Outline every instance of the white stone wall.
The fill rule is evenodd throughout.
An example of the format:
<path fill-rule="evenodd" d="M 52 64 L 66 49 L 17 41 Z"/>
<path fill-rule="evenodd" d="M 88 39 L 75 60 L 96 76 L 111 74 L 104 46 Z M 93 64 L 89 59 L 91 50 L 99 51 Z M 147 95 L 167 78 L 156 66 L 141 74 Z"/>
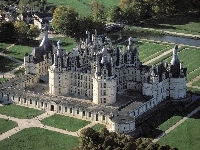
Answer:
<path fill-rule="evenodd" d="M 186 97 L 186 79 L 184 78 L 170 78 L 170 85 L 169 83 L 170 89 L 170 97 L 174 99 L 178 99 Z"/>

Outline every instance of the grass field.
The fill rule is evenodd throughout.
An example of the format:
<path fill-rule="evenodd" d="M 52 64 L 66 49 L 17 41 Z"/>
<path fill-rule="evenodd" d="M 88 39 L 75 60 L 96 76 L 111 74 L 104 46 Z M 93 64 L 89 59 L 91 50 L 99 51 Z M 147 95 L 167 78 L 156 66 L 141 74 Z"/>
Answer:
<path fill-rule="evenodd" d="M 24 129 L 21 131 L 13 135 L 8 139 L 9 138 L 2 140 L 4 141 L 0 141 L 0 149 L 3 150 L 68 150 L 78 145 L 78 138 L 76 137 L 55 132 L 44 129 L 38 128 L 27 128 L 29 129 Z"/>
<path fill-rule="evenodd" d="M 7 80 L 7 78 L 0 78 L 0 83 Z"/>
<path fill-rule="evenodd" d="M 0 43 L 0 52 L 4 51 L 5 49 L 11 45 L 11 44 L 4 43 Z"/>
<path fill-rule="evenodd" d="M 10 120 L 0 118 L 0 135 L 5 132 L 17 126 L 17 123 Z"/>
<path fill-rule="evenodd" d="M 9 49 L 9 50 L 3 52 L 6 54 L 12 57 L 20 60 L 23 61 L 24 57 L 24 56 L 27 52 L 29 55 L 32 51 L 32 47 L 27 46 L 15 45 L 14 46 Z"/>
<path fill-rule="evenodd" d="M 57 114 L 54 114 L 54 115 L 44 119 L 41 122 L 45 125 L 46 125 L 62 129 L 74 132 L 89 124 L 91 122 L 87 121 L 78 119 L 70 117 Z"/>
<path fill-rule="evenodd" d="M 172 116 L 172 117 L 160 125 L 159 125 L 158 129 L 162 131 L 165 131 L 173 125 L 177 123 L 178 121 L 182 119 L 182 116 Z"/>
<path fill-rule="evenodd" d="M 76 47 L 76 43 L 75 39 L 68 37 L 55 37 L 57 38 L 53 38 L 49 39 L 52 40 L 53 44 L 56 45 L 57 45 L 57 43 L 60 39 L 62 42 L 62 46 L 64 50 L 64 51 L 68 52 L 72 51 L 72 49 Z"/>
<path fill-rule="evenodd" d="M 190 118 L 183 123 L 158 141 L 159 144 L 167 144 L 171 146 L 172 147 L 176 147 L 180 150 L 195 150 L 199 149 L 200 145 L 199 138 L 200 140 L 200 125 L 199 127 L 200 121 L 200 112 L 198 112 L 195 114 Z"/>
<path fill-rule="evenodd" d="M 0 65 L 0 72 L 4 72 L 4 73 L 12 70 L 20 65 L 20 64 L 9 59 L 5 57 L 1 56 L 0 57 L 1 62 Z"/>
<path fill-rule="evenodd" d="M 143 62 L 145 62 L 158 56 L 164 52 L 172 48 L 174 46 L 171 44 L 166 44 L 159 42 L 158 42 L 142 41 L 139 45 L 139 51 L 140 49 L 139 54 L 140 60 Z"/>
<path fill-rule="evenodd" d="M 87 5 L 86 5 L 80 1 L 76 0 L 48 0 L 48 3 L 51 3 L 55 5 L 65 5 L 69 6 L 73 8 L 79 13 L 83 15 L 91 14 L 92 12 L 91 8 Z"/>
<path fill-rule="evenodd" d="M 93 126 L 92 125 L 92 129 L 96 130 L 94 131 L 98 131 L 102 128 L 105 128 L 106 126 L 102 124 L 98 124 L 100 123 L 96 124 Z"/>
<path fill-rule="evenodd" d="M 22 106 L 12 104 L 10 105 L 5 105 L 0 107 L 0 114 L 6 115 L 8 116 L 15 117 L 21 119 L 28 119 L 33 118 L 33 114 L 34 116 L 35 117 L 43 113 L 43 111 L 37 110 L 35 109 Z"/>

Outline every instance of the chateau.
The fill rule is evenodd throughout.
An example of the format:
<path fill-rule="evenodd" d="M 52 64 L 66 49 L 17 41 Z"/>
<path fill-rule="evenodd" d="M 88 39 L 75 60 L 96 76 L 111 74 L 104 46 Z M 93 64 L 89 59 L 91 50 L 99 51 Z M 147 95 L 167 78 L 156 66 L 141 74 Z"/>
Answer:
<path fill-rule="evenodd" d="M 7 82 L 1 84 L 1 98 L 5 101 L 12 101 L 19 104 L 40 108 L 60 113 L 67 114 L 106 124 L 109 130 L 121 133 L 128 133 L 134 131 L 136 127 L 135 123 L 138 117 L 156 106 L 162 101 L 169 99 L 180 101 L 186 97 L 186 69 L 183 64 L 178 58 L 178 45 L 174 47 L 172 59 L 170 63 L 161 63 L 157 65 L 147 66 L 142 64 L 139 59 L 139 48 L 133 44 L 133 39 L 130 37 L 126 46 L 113 45 L 109 38 L 102 38 L 96 34 L 92 35 L 87 31 L 88 38 L 84 41 L 80 41 L 77 46 L 70 52 L 65 52 L 62 46 L 62 42 L 58 40 L 56 48 L 49 39 L 47 30 L 45 30 L 45 34 L 43 39 L 38 47 L 34 48 L 31 54 L 26 54 L 24 58 L 25 75 L 11 79 Z M 37 88 L 38 93 L 32 90 Z"/>

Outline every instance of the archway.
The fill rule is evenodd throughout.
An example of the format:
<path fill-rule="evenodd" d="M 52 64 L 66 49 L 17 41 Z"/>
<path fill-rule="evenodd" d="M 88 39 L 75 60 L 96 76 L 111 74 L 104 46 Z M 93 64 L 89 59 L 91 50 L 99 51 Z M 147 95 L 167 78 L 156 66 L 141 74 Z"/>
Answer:
<path fill-rule="evenodd" d="M 49 110 L 54 111 L 54 105 L 51 105 L 51 109 Z"/>

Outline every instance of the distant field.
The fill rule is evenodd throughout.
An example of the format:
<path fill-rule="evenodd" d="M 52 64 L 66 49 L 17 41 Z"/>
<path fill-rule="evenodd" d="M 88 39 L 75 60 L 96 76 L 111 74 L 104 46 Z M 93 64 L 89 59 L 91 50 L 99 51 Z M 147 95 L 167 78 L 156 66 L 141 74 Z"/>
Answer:
<path fill-rule="evenodd" d="M 0 149 L 3 150 L 68 150 L 73 148 L 77 146 L 79 142 L 78 138 L 73 136 L 67 135 L 44 129 L 38 128 L 26 128 L 28 129 L 24 129 L 17 133 L 1 141 L 0 142 Z"/>
<path fill-rule="evenodd" d="M 43 124 L 46 125 L 62 129 L 74 132 L 80 129 L 90 123 L 89 121 L 82 120 L 71 117 L 61 115 L 57 114 L 54 114 L 54 115 L 44 119 L 42 121 Z"/>
<path fill-rule="evenodd" d="M 73 8 L 82 15 L 86 15 L 91 13 L 92 11 L 90 7 L 84 4 L 80 1 L 76 0 L 48 0 L 48 3 L 52 3 L 56 5 L 65 5 L 69 6 Z"/>
<path fill-rule="evenodd" d="M 5 132 L 17 126 L 17 123 L 10 120 L 8 120 L 0 118 L 0 135 Z"/>
<path fill-rule="evenodd" d="M 200 121 L 200 112 L 195 113 L 193 116 L 177 127 L 172 131 L 158 141 L 159 144 L 164 145 L 162 144 L 167 144 L 171 146 L 169 147 L 176 147 L 180 150 L 195 150 L 199 149 L 200 145 L 199 138 L 200 140 L 200 125 L 199 127 Z"/>

